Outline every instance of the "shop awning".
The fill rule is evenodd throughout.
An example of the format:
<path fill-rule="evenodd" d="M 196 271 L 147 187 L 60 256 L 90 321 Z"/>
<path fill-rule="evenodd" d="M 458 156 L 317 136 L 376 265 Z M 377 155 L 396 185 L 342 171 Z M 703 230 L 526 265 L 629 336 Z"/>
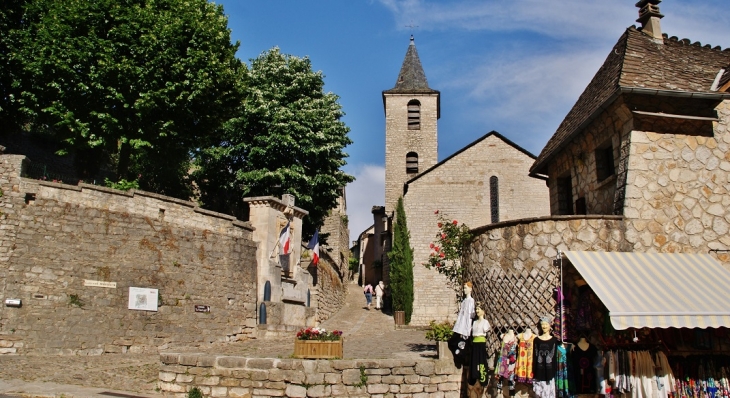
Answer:
<path fill-rule="evenodd" d="M 675 254 L 573 251 L 566 251 L 565 255 L 593 290 L 609 311 L 612 325 L 618 330 L 646 327 L 652 328 L 683 327 L 691 328 L 730 327 L 730 272 L 721 265 L 709 254 Z"/>

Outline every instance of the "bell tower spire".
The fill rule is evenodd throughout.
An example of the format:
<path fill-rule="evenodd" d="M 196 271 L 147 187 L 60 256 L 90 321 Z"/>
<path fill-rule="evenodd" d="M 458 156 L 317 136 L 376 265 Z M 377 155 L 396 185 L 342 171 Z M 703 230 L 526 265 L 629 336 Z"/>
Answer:
<path fill-rule="evenodd" d="M 382 92 L 386 121 L 386 156 L 385 207 L 387 214 L 394 211 L 398 198 L 403 195 L 404 183 L 437 163 L 437 121 L 440 116 L 440 92 L 430 88 L 418 54 L 413 36 L 411 36 L 408 48 L 394 87 Z"/>

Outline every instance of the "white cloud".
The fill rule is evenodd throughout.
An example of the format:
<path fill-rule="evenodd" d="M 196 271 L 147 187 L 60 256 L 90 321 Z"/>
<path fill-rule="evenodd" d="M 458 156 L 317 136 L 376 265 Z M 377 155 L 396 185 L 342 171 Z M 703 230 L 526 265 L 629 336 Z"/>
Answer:
<path fill-rule="evenodd" d="M 552 37 L 600 37 L 610 33 L 618 21 L 625 21 L 632 16 L 637 16 L 637 9 L 620 2 L 600 0 L 567 0 L 555 1 L 533 0 L 466 0 L 445 2 L 441 1 L 413 0 L 381 0 L 381 3 L 393 13 L 397 24 L 401 28 L 413 22 L 424 30 L 451 30 L 455 29 L 497 31 L 502 32 L 520 30 L 532 31 Z"/>
<path fill-rule="evenodd" d="M 363 164 L 354 166 L 354 170 L 347 171 L 357 179 L 346 187 L 347 209 L 350 233 L 350 244 L 357 239 L 358 235 L 373 224 L 373 217 L 371 211 L 373 206 L 383 206 L 385 201 L 385 168 L 380 165 Z"/>

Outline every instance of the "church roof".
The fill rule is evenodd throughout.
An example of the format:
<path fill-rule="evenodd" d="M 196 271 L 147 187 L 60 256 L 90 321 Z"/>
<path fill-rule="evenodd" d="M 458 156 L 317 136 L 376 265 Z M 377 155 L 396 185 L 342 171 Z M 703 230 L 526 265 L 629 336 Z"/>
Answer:
<path fill-rule="evenodd" d="M 438 91 L 429 88 L 425 73 L 421 64 L 416 48 L 413 36 L 411 36 L 410 43 L 394 88 L 383 91 L 383 94 L 396 94 L 401 93 L 405 94 L 418 93 L 439 93 Z"/>
<path fill-rule="evenodd" d="M 730 95 L 710 90 L 720 70 L 730 63 L 730 48 L 722 51 L 720 47 L 703 46 L 698 42 L 692 43 L 687 39 L 668 38 L 664 34 L 663 43 L 657 44 L 653 38 L 633 26 L 628 28 L 615 45 L 603 64 L 548 142 L 530 169 L 531 174 L 545 174 L 549 160 L 621 94 L 625 93 L 711 99 L 730 99 Z"/>
<path fill-rule="evenodd" d="M 470 148 L 485 140 L 491 136 L 494 136 L 531 158 L 536 159 L 535 155 L 505 137 L 501 134 L 495 131 L 492 131 L 488 133 L 462 148 L 448 157 L 405 182 L 406 186 L 410 184 L 444 164 Z M 539 176 L 532 176 L 541 179 L 543 178 Z"/>

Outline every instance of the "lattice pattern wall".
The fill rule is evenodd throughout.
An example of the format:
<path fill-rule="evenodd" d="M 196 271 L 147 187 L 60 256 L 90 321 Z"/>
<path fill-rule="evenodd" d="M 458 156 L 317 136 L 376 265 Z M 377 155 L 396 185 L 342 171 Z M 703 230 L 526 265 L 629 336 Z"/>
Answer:
<path fill-rule="evenodd" d="M 559 286 L 559 267 L 552 267 L 534 268 L 530 270 L 525 268 L 520 270 L 512 268 L 506 270 L 499 266 L 494 266 L 485 270 L 469 270 L 467 278 L 475 284 L 474 297 L 476 301 L 482 303 L 485 311 L 485 317 L 491 324 L 493 333 L 488 335 L 487 348 L 488 352 L 493 352 L 499 349 L 501 344 L 499 336 L 510 328 L 520 333 L 525 327 L 530 327 L 534 332 L 538 332 L 538 324 L 539 318 L 546 315 L 555 316 L 555 306 L 556 302 L 553 295 L 554 288 Z"/>

